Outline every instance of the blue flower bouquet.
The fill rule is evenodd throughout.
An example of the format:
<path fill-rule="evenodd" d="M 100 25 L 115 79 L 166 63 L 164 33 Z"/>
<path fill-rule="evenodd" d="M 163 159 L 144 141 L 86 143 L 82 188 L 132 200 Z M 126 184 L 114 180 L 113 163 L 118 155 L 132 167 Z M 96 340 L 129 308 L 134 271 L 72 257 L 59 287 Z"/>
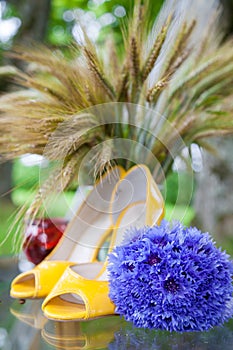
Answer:
<path fill-rule="evenodd" d="M 217 247 L 208 233 L 202 233 L 195 227 L 186 228 L 179 223 L 171 225 L 164 220 L 160 226 L 146 227 L 138 229 L 134 228 L 126 232 L 123 244 L 115 248 L 109 257 L 110 291 L 110 297 L 116 306 L 116 312 L 124 316 L 127 321 L 133 322 L 136 327 L 142 327 L 181 332 L 192 331 L 205 331 L 226 321 L 233 316 L 233 288 L 232 283 L 233 265 L 227 254 Z"/>

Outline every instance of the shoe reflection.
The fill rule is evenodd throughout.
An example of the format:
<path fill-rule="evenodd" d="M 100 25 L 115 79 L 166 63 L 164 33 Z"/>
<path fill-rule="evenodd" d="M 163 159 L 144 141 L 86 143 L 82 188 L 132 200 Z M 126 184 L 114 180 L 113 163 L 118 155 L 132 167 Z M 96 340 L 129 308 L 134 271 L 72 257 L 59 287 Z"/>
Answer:
<path fill-rule="evenodd" d="M 41 309 L 41 305 L 43 300 L 33 300 L 27 299 L 25 303 L 21 305 L 19 300 L 15 300 L 12 304 L 10 308 L 10 311 L 12 315 L 13 315 L 19 320 L 29 325 L 34 328 L 38 329 L 42 329 L 47 321 L 47 319 L 43 314 L 42 310 Z"/>
<path fill-rule="evenodd" d="M 115 333 L 119 331 L 122 327 L 123 321 L 119 316 L 108 316 L 102 318 L 94 319 L 86 321 L 68 321 L 66 322 L 49 320 L 45 325 L 41 333 L 45 341 L 57 349 L 102 349 L 108 347 L 108 344 L 114 340 Z"/>

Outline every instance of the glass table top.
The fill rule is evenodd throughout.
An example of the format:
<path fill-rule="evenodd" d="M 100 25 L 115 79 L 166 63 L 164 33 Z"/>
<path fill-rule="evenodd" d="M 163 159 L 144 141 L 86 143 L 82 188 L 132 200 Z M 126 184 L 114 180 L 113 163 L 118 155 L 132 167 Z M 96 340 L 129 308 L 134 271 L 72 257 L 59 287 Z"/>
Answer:
<path fill-rule="evenodd" d="M 17 264 L 11 261 L 1 259 L 0 266 L 0 350 L 38 350 L 61 349 L 98 349 L 121 350 L 213 350 L 233 350 L 233 319 L 222 327 L 217 327 L 207 332 L 174 333 L 145 329 L 135 328 L 132 324 L 117 316 L 110 316 L 82 322 L 75 321 L 63 322 L 49 320 L 42 315 L 41 308 L 42 300 L 28 300 L 24 303 L 9 297 L 10 282 L 18 273 Z"/>

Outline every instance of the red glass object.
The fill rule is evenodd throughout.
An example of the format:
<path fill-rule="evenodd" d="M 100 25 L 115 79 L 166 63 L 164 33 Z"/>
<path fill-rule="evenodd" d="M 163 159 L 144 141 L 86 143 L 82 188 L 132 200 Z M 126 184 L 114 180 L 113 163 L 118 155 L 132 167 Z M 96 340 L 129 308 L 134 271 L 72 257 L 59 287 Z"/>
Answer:
<path fill-rule="evenodd" d="M 23 244 L 23 250 L 28 260 L 35 264 L 39 263 L 52 251 L 57 244 L 64 232 L 68 223 L 66 220 L 58 218 L 51 219 L 47 218 L 40 219 L 36 219 L 26 227 L 25 238 Z"/>

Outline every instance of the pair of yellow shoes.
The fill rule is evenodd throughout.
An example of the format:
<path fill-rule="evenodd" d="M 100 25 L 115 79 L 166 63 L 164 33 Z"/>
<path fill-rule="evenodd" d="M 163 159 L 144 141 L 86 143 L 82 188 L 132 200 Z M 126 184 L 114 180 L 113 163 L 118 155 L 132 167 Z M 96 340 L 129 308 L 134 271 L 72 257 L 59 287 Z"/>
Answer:
<path fill-rule="evenodd" d="M 103 262 L 98 262 L 98 254 L 101 247 L 107 238 L 111 235 L 108 253 L 117 245 L 121 244 L 126 229 L 132 226 L 139 227 L 159 223 L 163 216 L 164 204 L 162 196 L 148 168 L 144 165 L 136 165 L 126 172 L 120 167 L 114 167 L 96 184 L 79 209 L 75 216 L 71 221 L 58 244 L 49 256 L 32 270 L 21 274 L 14 279 L 11 286 L 11 296 L 15 298 L 45 298 L 42 309 L 46 317 L 55 320 L 74 320 L 87 319 L 114 314 L 115 306 L 108 297 L 107 260 Z"/>

